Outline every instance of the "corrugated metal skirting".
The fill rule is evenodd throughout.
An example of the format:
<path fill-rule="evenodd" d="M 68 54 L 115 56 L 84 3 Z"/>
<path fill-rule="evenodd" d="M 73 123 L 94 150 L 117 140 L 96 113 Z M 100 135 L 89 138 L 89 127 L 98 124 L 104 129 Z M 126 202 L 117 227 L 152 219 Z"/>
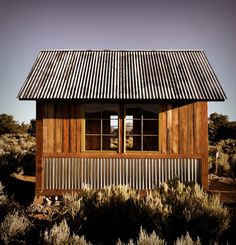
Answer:
<path fill-rule="evenodd" d="M 116 159 L 108 158 L 110 159 L 100 158 L 43 158 L 44 180 L 44 189 L 80 189 L 87 185 L 94 189 L 98 189 L 110 185 L 128 185 L 132 188 L 137 189 L 151 189 L 155 186 L 172 178 L 178 176 L 182 182 L 188 181 L 189 182 L 193 182 L 201 184 L 201 159 Z"/>

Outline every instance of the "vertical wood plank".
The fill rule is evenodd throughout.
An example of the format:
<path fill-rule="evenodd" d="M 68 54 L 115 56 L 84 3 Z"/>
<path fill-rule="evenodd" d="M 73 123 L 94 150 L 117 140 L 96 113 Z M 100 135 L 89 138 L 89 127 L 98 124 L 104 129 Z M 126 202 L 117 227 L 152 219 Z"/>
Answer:
<path fill-rule="evenodd" d="M 42 195 L 43 187 L 43 165 L 42 161 L 43 145 L 43 103 L 36 101 L 36 183 L 35 194 L 36 196 L 40 196 Z"/>
<path fill-rule="evenodd" d="M 199 136 L 200 130 L 200 109 L 199 102 L 195 102 L 194 105 L 194 149 L 196 154 L 200 153 L 200 134 Z"/>
<path fill-rule="evenodd" d="M 54 123 L 54 116 L 55 118 L 54 111 L 54 104 L 52 103 L 47 103 L 47 152 L 50 153 L 54 153 L 54 128 L 55 130 Z"/>
<path fill-rule="evenodd" d="M 61 103 L 57 103 L 56 105 L 55 120 L 55 152 L 57 153 L 61 153 L 62 151 L 62 130 L 63 132 L 62 123 L 62 105 Z"/>
<path fill-rule="evenodd" d="M 82 134 L 81 129 L 81 119 L 82 117 L 81 108 L 80 104 L 76 104 L 76 120 L 77 128 L 76 130 L 77 134 L 77 138 L 76 140 L 77 148 L 76 152 L 79 152 L 77 153 L 81 152 L 81 132 Z"/>
<path fill-rule="evenodd" d="M 187 107 L 186 105 L 182 105 L 179 109 L 179 120 L 180 118 L 179 124 L 180 122 L 179 141 L 180 153 L 184 154 L 187 153 L 187 146 L 188 142 L 187 133 Z"/>
<path fill-rule="evenodd" d="M 63 153 L 68 153 L 69 151 L 69 105 L 66 103 L 64 103 L 62 108 L 63 112 L 62 111 L 63 117 L 63 143 L 62 141 L 63 145 Z"/>
<path fill-rule="evenodd" d="M 69 143 L 70 149 L 68 150 L 72 153 L 75 153 L 76 151 L 76 123 L 75 116 L 76 112 L 75 108 L 75 104 L 71 104 L 70 109 L 70 126 Z"/>
<path fill-rule="evenodd" d="M 194 152 L 194 140 L 193 136 L 194 134 L 193 129 L 194 131 L 193 122 L 194 122 L 193 115 L 193 103 L 192 103 L 187 106 L 187 118 L 188 116 L 187 120 L 188 130 L 187 136 L 188 138 L 187 151 L 188 153 L 193 154 Z"/>
<path fill-rule="evenodd" d="M 172 153 L 172 106 L 173 105 L 169 104 L 167 106 L 167 153 Z"/>
<path fill-rule="evenodd" d="M 42 118 L 43 126 L 43 152 L 47 153 L 48 152 L 47 148 L 48 148 L 47 146 L 48 142 L 47 144 L 48 140 L 47 133 L 47 103 L 44 103 L 43 108 L 43 114 Z"/>
<path fill-rule="evenodd" d="M 165 154 L 167 151 L 166 145 L 167 137 L 166 138 L 167 130 L 166 131 L 167 123 L 167 110 L 166 105 L 162 105 L 161 120 L 162 122 L 160 127 L 161 143 L 161 153 Z"/>
<path fill-rule="evenodd" d="M 200 147 L 202 154 L 202 183 L 204 190 L 208 191 L 208 113 L 207 102 L 198 102 L 201 109 L 200 110 L 201 123 L 200 138 L 201 138 L 200 143 Z"/>
<path fill-rule="evenodd" d="M 179 112 L 179 111 L 178 107 L 176 107 L 172 109 L 172 144 L 173 152 L 174 154 L 178 154 L 179 152 L 179 114 L 178 116 Z"/>
<path fill-rule="evenodd" d="M 84 120 L 85 116 L 85 112 L 84 105 L 82 104 L 80 104 L 80 115 L 81 113 L 80 117 L 81 133 L 81 138 L 80 136 L 81 141 L 80 143 L 81 147 L 81 151 L 84 151 L 85 149 L 85 118 Z"/>

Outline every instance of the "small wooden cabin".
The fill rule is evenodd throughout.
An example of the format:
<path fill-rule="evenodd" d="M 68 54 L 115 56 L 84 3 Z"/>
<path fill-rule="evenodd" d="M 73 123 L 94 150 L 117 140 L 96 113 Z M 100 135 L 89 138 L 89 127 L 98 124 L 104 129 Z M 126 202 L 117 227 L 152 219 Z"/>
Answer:
<path fill-rule="evenodd" d="M 74 191 L 79 190 L 85 185 L 98 189 L 108 185 L 117 184 L 126 184 L 133 188 L 143 190 L 151 189 L 156 185 L 173 177 L 177 176 L 183 181 L 197 182 L 208 190 L 208 124 L 207 101 L 223 101 L 226 97 L 203 51 L 122 51 L 94 50 L 49 50 L 40 52 L 29 74 L 18 95 L 19 100 L 36 100 L 36 143 L 37 147 L 36 166 L 36 196 L 61 195 L 67 191 Z"/>

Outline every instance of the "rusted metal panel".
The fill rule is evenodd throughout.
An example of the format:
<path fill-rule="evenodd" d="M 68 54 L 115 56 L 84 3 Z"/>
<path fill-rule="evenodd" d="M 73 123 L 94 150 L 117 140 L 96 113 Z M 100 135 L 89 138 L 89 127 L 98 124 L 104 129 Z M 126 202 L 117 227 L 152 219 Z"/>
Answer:
<path fill-rule="evenodd" d="M 178 176 L 182 182 L 193 182 L 201 184 L 201 159 L 124 159 L 113 158 L 108 159 L 102 158 L 43 158 L 44 180 L 44 189 L 80 189 L 86 185 L 95 189 L 99 189 L 109 185 L 128 185 L 132 188 L 145 190 L 146 189 L 152 189 L 161 183 Z"/>
<path fill-rule="evenodd" d="M 46 51 L 41 51 L 32 69 L 18 95 L 18 99 L 30 99 L 34 100 L 41 99 L 105 99 L 128 100 L 140 99 L 155 100 L 171 100 L 175 99 L 188 100 L 224 100 L 226 96 L 203 51 L 118 51 L 96 50 L 50 50 Z"/>

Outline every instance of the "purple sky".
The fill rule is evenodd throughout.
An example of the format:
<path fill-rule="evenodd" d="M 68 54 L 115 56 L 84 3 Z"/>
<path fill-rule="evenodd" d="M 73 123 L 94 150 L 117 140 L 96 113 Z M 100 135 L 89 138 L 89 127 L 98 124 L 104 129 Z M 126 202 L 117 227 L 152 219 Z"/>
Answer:
<path fill-rule="evenodd" d="M 35 103 L 28 101 L 19 101 L 16 97 L 38 54 L 41 49 L 166 49 L 199 49 L 204 50 L 228 98 L 225 102 L 209 102 L 209 113 L 216 112 L 229 115 L 230 120 L 236 120 L 236 84 L 235 80 L 236 72 L 236 0 L 172 0 L 155 0 L 136 1 L 122 0 L 83 0 L 42 0 L 38 1 L 26 0 L 6 0 L 0 2 L 0 113 L 12 114 L 16 120 L 28 122 L 31 118 L 35 118 Z"/>

